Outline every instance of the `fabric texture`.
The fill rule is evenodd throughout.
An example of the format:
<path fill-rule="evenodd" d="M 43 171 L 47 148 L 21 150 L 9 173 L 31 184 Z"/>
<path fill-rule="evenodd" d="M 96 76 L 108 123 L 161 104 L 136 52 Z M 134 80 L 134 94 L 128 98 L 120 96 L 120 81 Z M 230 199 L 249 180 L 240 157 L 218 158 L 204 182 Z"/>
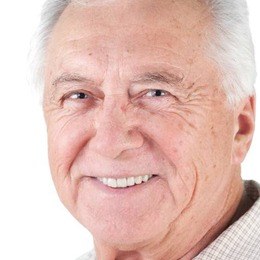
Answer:
<path fill-rule="evenodd" d="M 96 260 L 96 255 L 94 250 L 93 250 L 89 252 L 76 259 L 77 260 Z"/>
<path fill-rule="evenodd" d="M 253 202 L 252 207 L 243 215 L 236 221 L 225 230 L 210 244 L 193 259 L 196 260 L 260 260 L 260 186 L 257 182 L 253 181 L 244 181 L 245 192 L 247 197 Z M 95 250 L 92 251 L 84 255 L 76 260 L 96 260 Z"/>

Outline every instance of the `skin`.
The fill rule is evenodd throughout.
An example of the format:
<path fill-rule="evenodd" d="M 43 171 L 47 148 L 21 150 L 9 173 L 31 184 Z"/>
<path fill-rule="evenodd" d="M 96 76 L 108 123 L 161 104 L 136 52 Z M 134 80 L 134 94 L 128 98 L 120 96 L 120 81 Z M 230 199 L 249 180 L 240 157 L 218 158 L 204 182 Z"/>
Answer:
<path fill-rule="evenodd" d="M 70 4 L 62 14 L 53 31 L 48 45 L 45 75 L 44 110 L 48 133 L 49 159 L 53 180 L 61 200 L 68 209 L 93 235 L 98 259 L 190 259 L 196 255 L 221 233 L 229 224 L 237 209 L 243 193 L 243 186 L 240 174 L 240 166 L 250 146 L 254 128 L 254 97 L 244 98 L 239 105 L 231 107 L 226 103 L 226 96 L 221 87 L 218 65 L 206 56 L 204 38 L 206 31 L 211 28 L 211 16 L 201 1 L 164 1 L 136 0 L 130 1 L 122 0 L 104 4 L 98 4 L 84 7 Z M 102 187 L 94 177 L 122 177 L 137 176 L 146 174 L 158 175 L 152 181 L 141 185 L 137 189 L 120 192 Z M 82 93 L 83 99 L 75 99 L 75 93 Z M 158 95 L 154 95 L 153 89 L 162 90 Z"/>

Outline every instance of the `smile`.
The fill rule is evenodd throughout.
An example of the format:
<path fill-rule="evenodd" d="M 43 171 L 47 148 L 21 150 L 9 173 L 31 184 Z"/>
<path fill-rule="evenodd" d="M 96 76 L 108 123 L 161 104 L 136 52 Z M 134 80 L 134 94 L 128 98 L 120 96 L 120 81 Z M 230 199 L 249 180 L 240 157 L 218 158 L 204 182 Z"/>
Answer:
<path fill-rule="evenodd" d="M 96 178 L 105 185 L 114 188 L 124 188 L 129 187 L 143 183 L 147 182 L 154 176 L 150 174 L 151 175 L 146 175 L 134 177 L 129 177 L 114 179 L 116 178 Z"/>

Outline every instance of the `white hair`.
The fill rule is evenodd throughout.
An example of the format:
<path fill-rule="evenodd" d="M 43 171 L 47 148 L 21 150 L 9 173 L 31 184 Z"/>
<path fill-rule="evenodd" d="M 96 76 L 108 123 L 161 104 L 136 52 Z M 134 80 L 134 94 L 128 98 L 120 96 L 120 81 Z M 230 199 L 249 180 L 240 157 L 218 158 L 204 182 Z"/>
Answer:
<path fill-rule="evenodd" d="M 208 55 L 217 62 L 221 74 L 222 86 L 226 93 L 228 101 L 232 105 L 238 104 L 243 98 L 254 95 L 255 94 L 254 85 L 256 77 L 256 69 L 253 44 L 249 25 L 247 4 L 246 0 L 204 0 L 208 6 L 213 18 L 213 27 L 208 31 L 207 50 Z"/>
<path fill-rule="evenodd" d="M 213 25 L 207 33 L 207 41 L 206 47 L 207 55 L 217 63 L 221 76 L 221 83 L 223 88 L 226 93 L 229 104 L 233 105 L 237 104 L 244 98 L 255 94 L 254 86 L 256 75 L 254 52 L 254 47 L 252 41 L 248 18 L 248 12 L 246 0 L 203 0 L 208 7 L 213 20 Z M 33 68 L 33 83 L 42 89 L 44 84 L 44 64 L 46 53 L 47 44 L 53 28 L 64 10 L 72 2 L 78 4 L 86 3 L 91 5 L 99 3 L 110 2 L 114 0 L 47 0 L 43 6 L 42 10 L 41 19 L 34 43 L 32 56 L 33 60 L 32 64 Z"/>

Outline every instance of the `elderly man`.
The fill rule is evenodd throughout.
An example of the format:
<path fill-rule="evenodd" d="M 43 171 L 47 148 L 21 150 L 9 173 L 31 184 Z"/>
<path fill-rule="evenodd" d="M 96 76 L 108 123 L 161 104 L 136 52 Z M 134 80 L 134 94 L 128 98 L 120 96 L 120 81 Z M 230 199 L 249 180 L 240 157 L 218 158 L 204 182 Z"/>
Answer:
<path fill-rule="evenodd" d="M 51 171 L 56 188 L 61 200 L 75 218 L 93 234 L 95 249 L 79 259 L 119 260 L 230 259 L 260 259 L 260 189 L 255 181 L 242 181 L 240 166 L 249 148 L 254 131 L 255 103 L 254 85 L 255 75 L 253 48 L 248 24 L 246 4 L 244 0 L 93 0 L 85 1 L 51 0 L 44 5 L 40 35 L 42 66 L 39 71 L 44 75 L 44 93 L 43 104 L 48 133 L 49 157 Z"/>

